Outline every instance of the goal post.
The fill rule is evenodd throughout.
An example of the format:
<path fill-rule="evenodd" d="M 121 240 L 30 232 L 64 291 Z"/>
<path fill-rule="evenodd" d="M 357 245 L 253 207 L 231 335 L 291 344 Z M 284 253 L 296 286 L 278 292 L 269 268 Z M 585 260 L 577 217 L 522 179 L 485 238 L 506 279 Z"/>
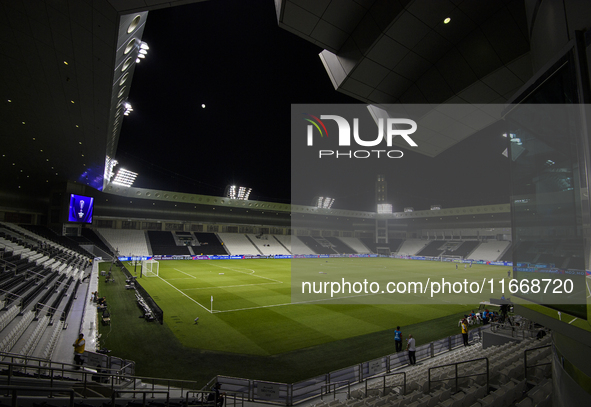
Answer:
<path fill-rule="evenodd" d="M 155 260 L 151 259 L 149 260 L 143 260 L 142 263 L 142 267 L 141 271 L 143 276 L 150 277 L 157 277 L 159 274 L 159 262 Z"/>

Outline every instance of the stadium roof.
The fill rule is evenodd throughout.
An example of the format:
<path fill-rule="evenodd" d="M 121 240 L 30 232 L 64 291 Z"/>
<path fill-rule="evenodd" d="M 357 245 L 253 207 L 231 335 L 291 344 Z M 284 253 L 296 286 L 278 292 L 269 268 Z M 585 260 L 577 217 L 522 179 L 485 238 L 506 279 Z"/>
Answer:
<path fill-rule="evenodd" d="M 121 104 L 130 91 L 139 44 L 129 42 L 134 38 L 141 39 L 148 11 L 197 1 L 123 0 L 96 0 L 69 2 L 0 2 L 0 25 L 3 37 L 0 42 L 1 102 L 0 133 L 3 145 L 0 166 L 3 176 L 1 193 L 5 196 L 43 196 L 54 185 L 67 181 L 74 181 L 100 189 L 104 186 L 105 163 L 116 155 L 122 121 Z M 363 102 L 378 104 L 394 102 L 417 103 L 497 103 L 505 101 L 530 75 L 527 34 L 523 1 L 475 2 L 442 0 L 425 8 L 420 1 L 396 2 L 340 0 L 312 1 L 275 1 L 280 26 L 327 50 L 320 55 L 333 83 L 338 90 Z M 421 143 L 423 155 L 434 156 L 467 136 L 468 132 L 456 132 L 434 137 Z M 439 17 L 443 12 L 450 16 L 453 24 L 443 26 Z M 131 46 L 131 53 L 124 53 Z"/>

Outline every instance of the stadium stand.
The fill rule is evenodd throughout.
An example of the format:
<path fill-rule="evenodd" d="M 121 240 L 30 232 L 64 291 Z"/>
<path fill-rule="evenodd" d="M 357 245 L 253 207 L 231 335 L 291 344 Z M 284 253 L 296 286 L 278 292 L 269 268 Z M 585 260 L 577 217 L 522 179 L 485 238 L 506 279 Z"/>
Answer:
<path fill-rule="evenodd" d="M 193 248 L 194 254 L 211 255 L 226 255 L 228 254 L 217 235 L 213 233 L 202 233 L 194 232 L 194 235 L 199 244 Z"/>
<path fill-rule="evenodd" d="M 246 235 L 259 251 L 261 253 L 264 255 L 289 255 L 290 253 L 283 244 L 272 235 L 266 235 L 248 234 Z"/>
<path fill-rule="evenodd" d="M 102 239 L 93 229 L 87 228 L 82 228 L 81 233 L 85 237 L 95 246 L 110 257 L 113 257 L 114 253 L 113 248 L 108 246 L 105 240 Z M 101 256 L 104 257 L 106 256 Z"/>
<path fill-rule="evenodd" d="M 414 256 L 428 244 L 428 241 L 413 239 L 405 240 L 399 249 L 397 254 L 407 256 Z"/>
<path fill-rule="evenodd" d="M 434 257 L 438 257 L 446 250 L 442 247 L 448 242 L 440 240 L 436 240 L 434 241 L 430 241 L 430 243 L 417 253 L 417 256 Z"/>
<path fill-rule="evenodd" d="M 481 244 L 477 241 L 464 241 L 458 246 L 452 250 L 449 250 L 444 253 L 445 255 L 460 256 L 463 258 L 470 258 L 471 253 Z"/>
<path fill-rule="evenodd" d="M 471 259 L 478 260 L 495 261 L 500 258 L 510 244 L 510 242 L 506 241 L 502 241 L 491 240 L 481 243 L 472 253 L 470 257 Z"/>
<path fill-rule="evenodd" d="M 112 248 L 118 252 L 120 256 L 148 256 L 150 255 L 146 238 L 146 232 L 138 230 L 121 230 L 100 228 L 95 231 L 105 239 Z M 171 232 L 162 232 L 166 234 Z"/>
<path fill-rule="evenodd" d="M 315 254 L 337 254 L 337 252 L 333 249 L 331 244 L 323 238 L 316 238 L 309 236 L 298 236 L 298 239 L 306 246 L 307 250 L 311 250 Z M 304 251 L 299 253 L 305 253 Z"/>
<path fill-rule="evenodd" d="M 262 252 L 247 235 L 243 234 L 225 233 L 219 233 L 218 235 L 222 241 L 227 251 L 232 255 L 259 255 L 263 254 Z"/>
<path fill-rule="evenodd" d="M 351 247 L 354 251 L 353 253 L 366 254 L 372 253 L 372 252 L 360 239 L 351 237 L 340 237 L 339 239 L 344 242 L 347 246 Z"/>
<path fill-rule="evenodd" d="M 327 237 L 325 238 L 331 245 L 332 249 L 336 251 L 341 254 L 352 254 L 357 252 L 337 237 Z"/>
<path fill-rule="evenodd" d="M 292 236 L 290 235 L 273 235 L 273 238 L 277 241 L 291 254 L 292 252 Z"/>
<path fill-rule="evenodd" d="M 189 255 L 191 254 L 187 247 L 183 246 L 177 246 L 177 245 L 171 231 L 148 231 L 148 239 L 152 254 L 155 255 Z"/>

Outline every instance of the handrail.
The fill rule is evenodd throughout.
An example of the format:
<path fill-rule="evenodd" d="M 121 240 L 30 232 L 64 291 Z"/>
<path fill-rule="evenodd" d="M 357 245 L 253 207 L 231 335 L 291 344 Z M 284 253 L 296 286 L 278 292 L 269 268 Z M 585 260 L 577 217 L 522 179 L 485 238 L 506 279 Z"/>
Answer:
<path fill-rule="evenodd" d="M 18 405 L 17 401 L 18 397 L 18 390 L 29 391 L 51 392 L 56 390 L 56 388 L 37 387 L 25 386 L 0 385 L 0 390 L 12 391 L 12 401 L 11 403 L 12 407 L 16 407 Z M 74 398 L 75 392 L 73 389 L 63 388 L 59 388 L 59 391 L 69 393 L 69 407 L 74 407 Z"/>
<path fill-rule="evenodd" d="M 214 407 L 218 406 L 218 400 L 216 391 L 194 390 L 196 391 L 186 391 L 186 397 L 185 406 L 189 406 L 189 394 L 201 395 L 201 400 L 197 400 L 201 406 Z M 232 398 L 233 402 L 232 406 L 236 407 L 237 395 L 240 395 L 241 406 L 244 407 L 244 392 L 224 392 L 225 399 L 224 404 L 229 407 L 228 399 Z M 210 394 L 214 394 L 214 400 L 205 400 L 204 397 L 207 393 L 208 397 Z"/>
<path fill-rule="evenodd" d="M 462 378 L 466 378 L 474 376 L 478 376 L 486 374 L 486 388 L 489 389 L 489 360 L 486 356 L 482 358 L 472 359 L 470 360 L 458 362 L 432 367 L 428 369 L 428 391 L 431 392 L 431 382 L 445 381 L 450 379 L 431 380 L 431 370 L 438 369 L 451 366 L 455 366 L 455 387 L 457 392 L 459 387 L 458 384 L 458 379 Z M 482 360 L 486 360 L 486 373 L 475 373 L 464 376 L 458 376 L 458 365 L 466 363 L 471 363 L 476 362 Z"/>
<path fill-rule="evenodd" d="M 528 372 L 528 368 L 531 368 L 541 366 L 549 365 L 553 364 L 550 362 L 544 363 L 540 363 L 532 366 L 528 366 L 527 359 L 527 354 L 532 351 L 549 347 L 551 347 L 551 345 L 545 345 L 541 346 L 527 349 L 524 352 L 524 367 L 525 371 L 524 376 L 525 380 L 527 380 Z"/>
<path fill-rule="evenodd" d="M 365 384 L 365 393 L 367 396 L 368 390 L 368 381 L 382 378 L 383 380 L 383 392 L 385 395 L 386 385 L 386 377 L 389 377 L 397 375 L 403 375 L 403 386 L 402 395 L 406 395 L 406 372 L 397 372 L 395 373 L 390 373 L 376 377 L 368 378 L 364 380 Z"/>
<path fill-rule="evenodd" d="M 350 397 L 351 392 L 350 385 L 351 381 L 340 381 L 336 382 L 332 382 L 321 386 L 320 390 L 321 394 L 320 393 L 321 400 L 323 400 L 324 394 L 329 394 L 331 393 L 330 388 L 333 387 L 333 391 L 332 392 L 334 395 L 333 399 L 336 399 L 337 390 L 337 385 L 342 384 L 340 383 L 345 383 L 347 387 L 347 399 L 351 398 Z M 344 384 L 343 386 L 339 388 L 339 389 L 346 386 Z M 326 389 L 326 392 L 323 390 Z"/>
<path fill-rule="evenodd" d="M 168 406 L 170 405 L 170 398 L 169 391 L 141 390 L 122 390 L 124 391 L 113 392 L 111 396 L 111 405 L 113 406 L 117 405 L 115 403 L 117 393 L 133 393 L 135 398 L 135 394 L 142 394 L 142 407 L 146 407 L 146 394 L 166 394 L 166 400 L 165 405 Z"/>
<path fill-rule="evenodd" d="M 54 385 L 54 381 L 60 382 L 64 375 L 68 374 L 72 377 L 80 376 L 77 382 L 82 384 L 85 391 L 89 382 L 93 382 L 93 377 L 100 378 L 106 378 L 111 384 L 110 388 L 112 392 L 137 392 L 136 383 L 138 379 L 144 383 L 151 383 L 152 391 L 155 392 L 155 387 L 158 381 L 166 384 L 168 393 L 174 387 L 170 385 L 174 382 L 181 384 L 180 389 L 181 395 L 190 388 L 197 389 L 197 382 L 193 381 L 176 379 L 156 378 L 120 375 L 115 373 L 103 372 L 106 368 L 96 372 L 91 370 L 76 370 L 79 366 L 67 363 L 58 363 L 62 367 L 44 366 L 40 364 L 47 361 L 38 358 L 39 366 L 33 366 L 29 364 L 4 361 L 0 361 L 0 366 L 6 366 L 7 370 L 7 377 L 6 382 L 10 385 L 15 371 L 22 371 L 26 374 L 27 370 L 36 372 L 38 374 L 44 374 L 49 376 L 50 386 L 55 389 Z M 124 381 L 133 382 L 133 388 L 129 390 L 122 390 L 114 386 L 119 385 Z M 22 355 L 15 355 L 10 358 L 24 360 L 28 359 Z M 189 384 L 186 389 L 184 384 Z"/>

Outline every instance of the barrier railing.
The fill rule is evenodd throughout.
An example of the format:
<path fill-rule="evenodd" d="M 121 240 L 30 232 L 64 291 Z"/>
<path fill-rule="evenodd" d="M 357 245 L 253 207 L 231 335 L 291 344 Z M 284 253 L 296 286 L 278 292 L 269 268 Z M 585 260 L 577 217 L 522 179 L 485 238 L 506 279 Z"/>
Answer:
<path fill-rule="evenodd" d="M 223 398 L 218 399 L 216 392 L 212 391 L 207 391 L 199 390 L 197 391 L 187 391 L 186 395 L 185 406 L 189 406 L 191 404 L 196 404 L 205 407 L 214 407 L 224 405 L 227 407 L 237 407 L 237 405 L 244 407 L 245 394 L 236 392 L 231 393 L 223 392 Z M 193 395 L 194 400 L 190 403 L 190 395 Z M 213 394 L 213 398 L 209 396 Z"/>
<path fill-rule="evenodd" d="M 348 381 L 341 382 L 336 382 L 321 386 L 321 392 L 320 396 L 322 401 L 325 395 L 333 394 L 333 399 L 336 399 L 336 395 L 340 393 L 347 393 L 347 399 L 349 399 L 351 394 L 351 383 Z M 346 391 L 343 390 L 346 388 Z"/>
<path fill-rule="evenodd" d="M 18 391 L 35 392 L 46 392 L 51 390 L 51 389 L 44 387 L 18 386 L 0 385 L 0 390 L 5 390 L 11 394 L 11 406 L 14 407 L 18 406 Z M 69 407 L 74 407 L 74 399 L 75 391 L 72 389 L 59 389 L 61 393 L 69 393 Z M 55 388 L 52 390 L 56 390 Z"/>
<path fill-rule="evenodd" d="M 528 369 L 531 368 L 548 365 L 550 365 L 553 363 L 549 362 L 544 363 L 540 363 L 533 365 L 529 365 L 528 367 L 528 353 L 537 350 L 551 347 L 551 345 L 545 345 L 543 346 L 526 349 L 524 352 L 524 366 L 525 370 L 524 377 L 526 381 L 528 378 Z"/>
<path fill-rule="evenodd" d="M 248 401 L 291 406 L 323 395 L 327 389 L 339 390 L 343 388 L 338 386 L 329 387 L 337 382 L 345 386 L 344 383 L 355 384 L 363 383 L 367 379 L 391 374 L 393 370 L 400 368 L 408 364 L 408 356 L 406 352 L 400 352 L 381 357 L 376 359 L 340 369 L 295 383 L 279 383 L 232 377 L 219 375 L 215 377 L 207 384 L 207 388 L 217 382 L 223 383 L 225 389 L 238 392 L 242 392 L 248 395 Z M 417 361 L 425 360 L 464 345 L 462 335 L 458 334 L 417 347 L 415 354 Z M 484 326 L 469 330 L 469 341 L 479 341 L 482 337 L 482 331 L 490 326 Z"/>
<path fill-rule="evenodd" d="M 34 365 L 16 362 L 0 361 L 0 370 L 5 371 L 5 375 L 1 375 L 0 379 L 7 385 L 12 385 L 13 379 L 29 375 L 36 378 L 42 378 L 48 380 L 48 388 L 54 392 L 70 386 L 75 383 L 85 398 L 86 391 L 90 384 L 101 383 L 113 394 L 131 393 L 134 399 L 136 393 L 145 392 L 156 394 L 160 392 L 178 392 L 180 398 L 184 397 L 186 392 L 199 390 L 199 386 L 196 381 L 123 375 L 114 369 L 102 369 L 95 371 L 87 369 L 81 369 L 76 365 L 65 363 L 55 363 L 51 366 Z M 20 360 L 24 360 L 23 355 L 18 355 Z M 141 388 L 138 388 L 138 383 L 141 383 Z"/>
<path fill-rule="evenodd" d="M 486 377 L 486 388 L 489 388 L 489 359 L 485 357 L 481 358 L 458 362 L 439 366 L 432 367 L 428 369 L 428 391 L 431 392 L 431 382 L 439 382 L 448 381 L 453 378 L 448 377 L 439 379 L 431 379 L 432 370 L 440 369 L 444 369 L 453 366 L 454 368 L 454 375 L 453 380 L 455 381 L 455 392 L 459 391 L 459 379 L 485 375 Z M 458 366 L 464 364 L 469 363 L 473 365 L 479 361 L 486 361 L 486 373 L 472 373 L 461 376 L 458 376 Z"/>

